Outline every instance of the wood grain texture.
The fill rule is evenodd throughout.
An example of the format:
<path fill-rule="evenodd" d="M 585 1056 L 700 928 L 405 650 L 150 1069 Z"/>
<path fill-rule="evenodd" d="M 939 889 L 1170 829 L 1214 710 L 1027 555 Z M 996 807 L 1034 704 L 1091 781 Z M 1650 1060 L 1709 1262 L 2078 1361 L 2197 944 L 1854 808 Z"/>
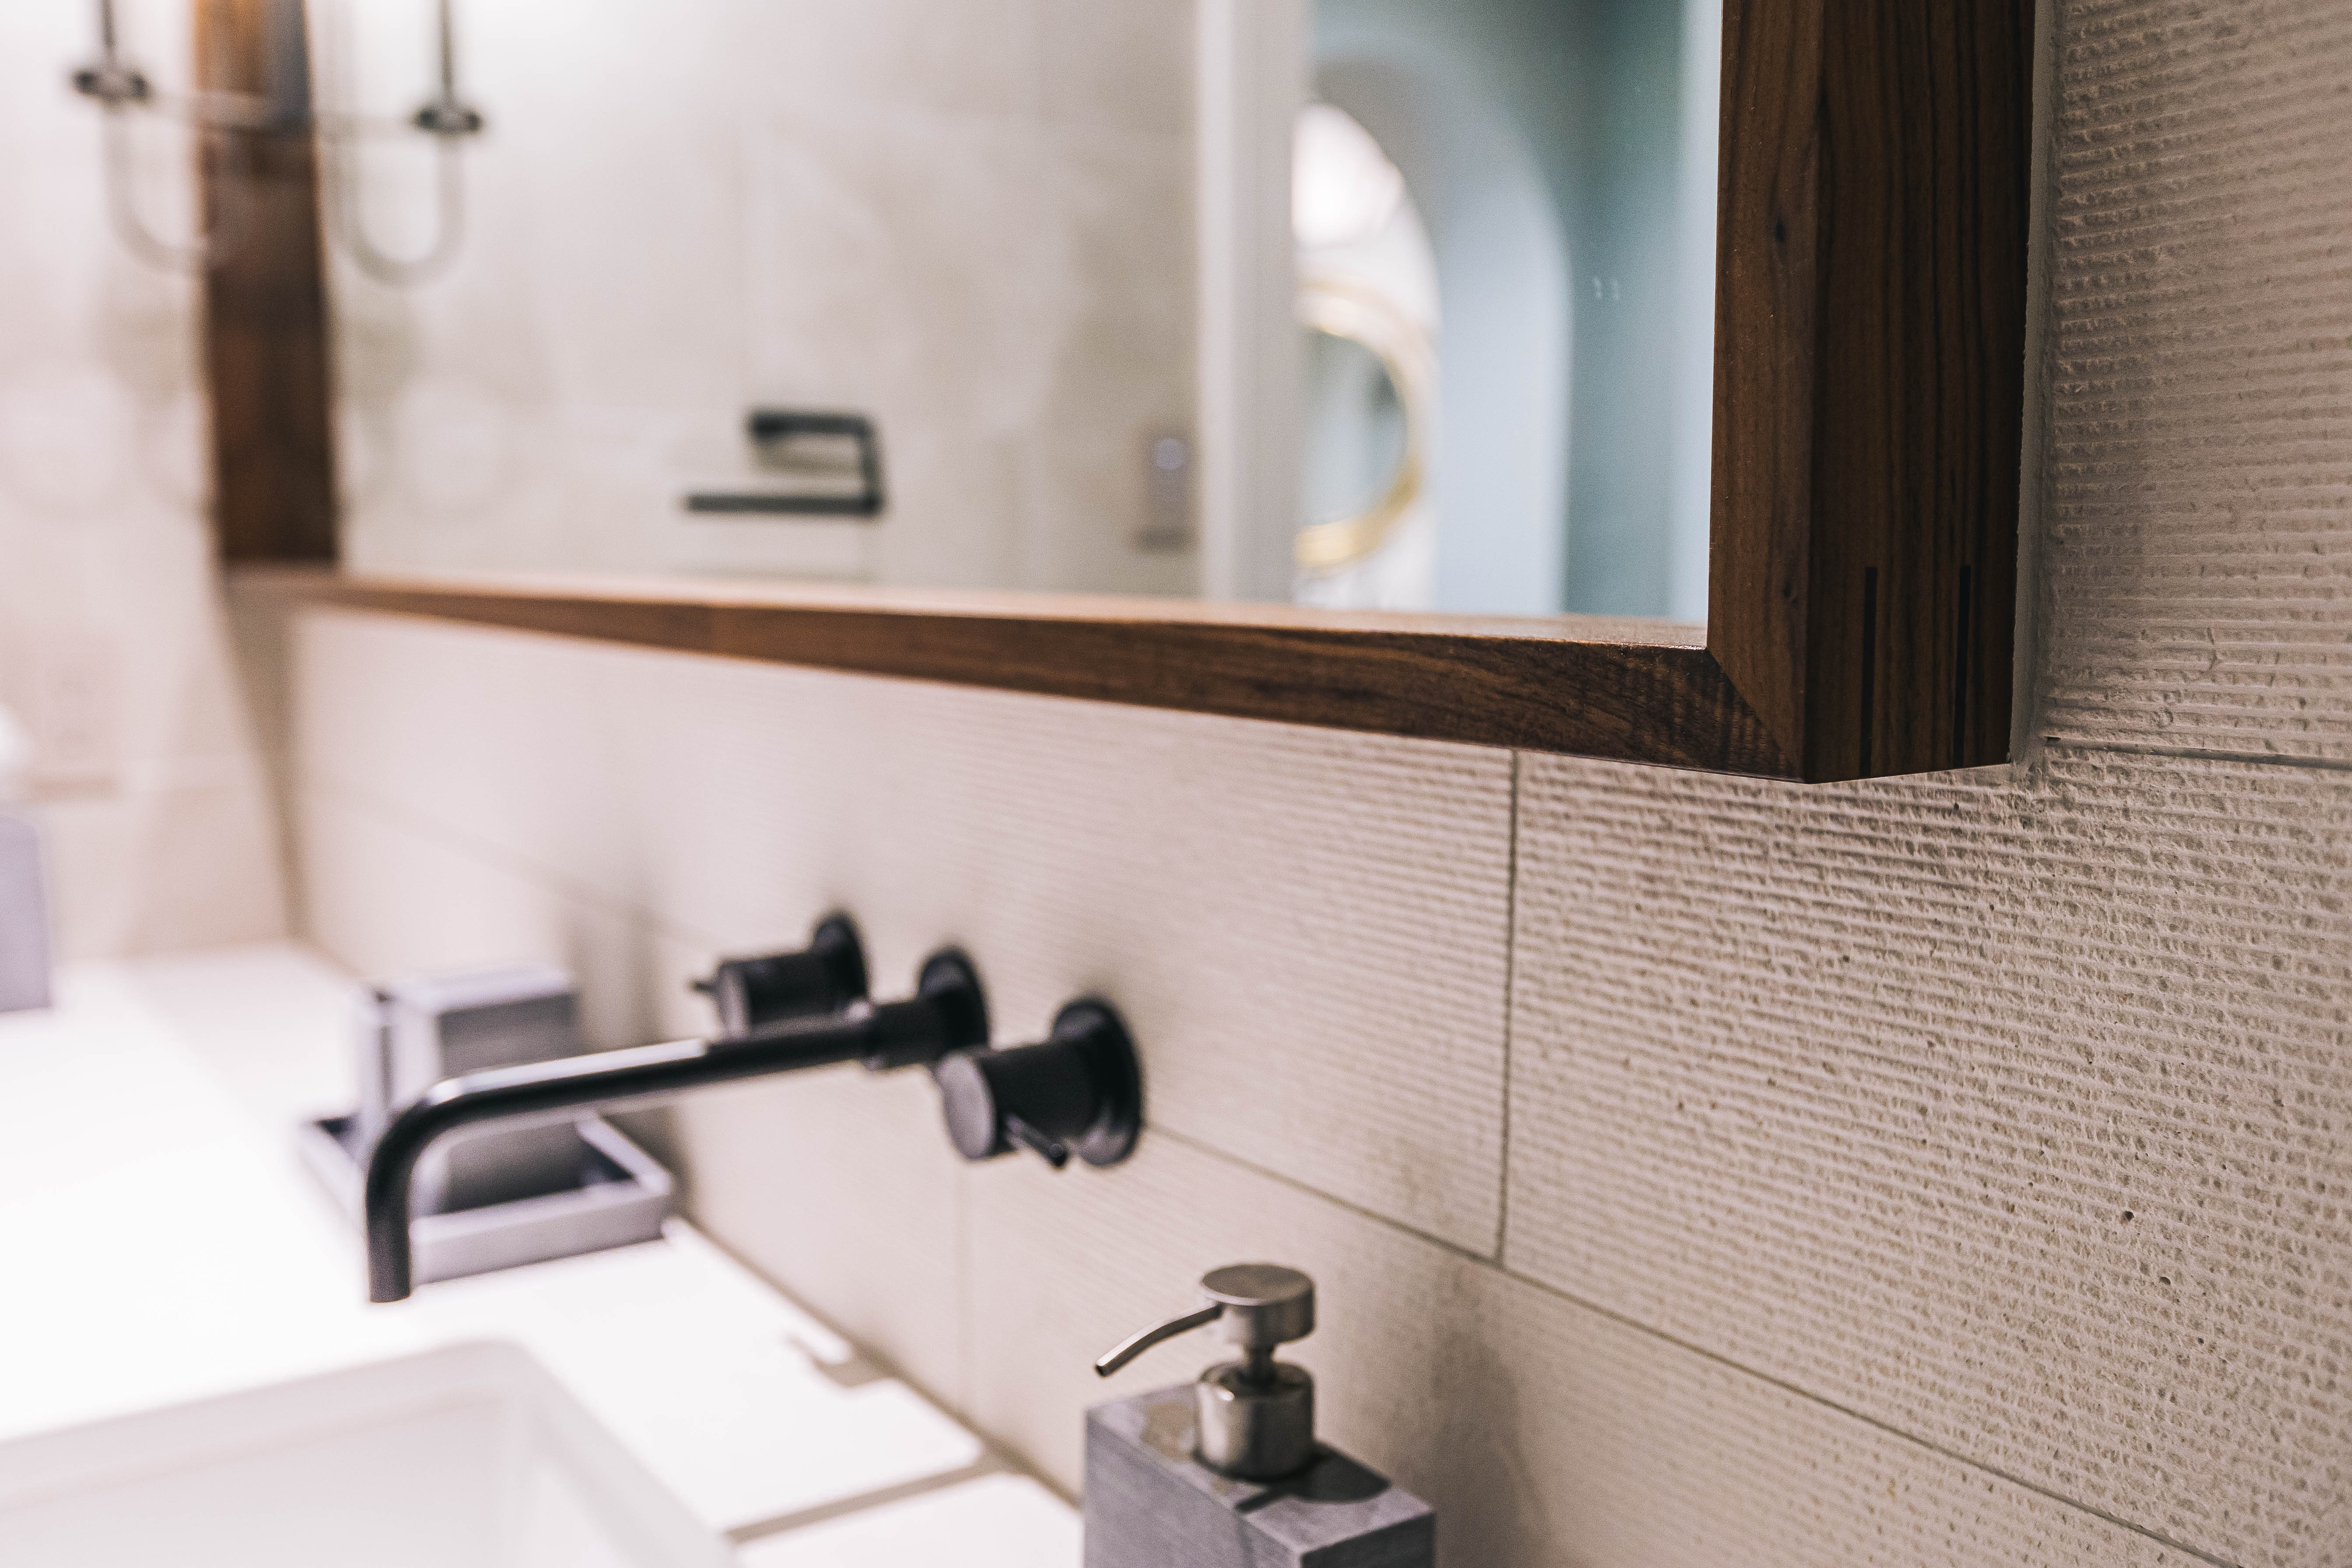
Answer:
<path fill-rule="evenodd" d="M 1727 0 L 1721 163 L 1710 649 L 1780 747 L 1815 781 L 1924 771 L 2000 761 L 2007 753 L 2024 363 L 2032 7 L 2021 0 L 1964 0 L 1931 7 L 1860 0 Z"/>
<path fill-rule="evenodd" d="M 1445 741 L 1780 777 L 1787 771 L 1780 753 L 1704 649 L 1672 645 L 1377 629 L 1363 617 L 1333 617 L 1328 625 L 1292 611 L 1270 624 L 1143 600 L 1086 615 L 1013 607 L 994 611 L 904 608 L 881 596 L 865 606 L 838 595 L 753 595 L 732 584 L 713 591 L 685 583 L 560 587 L 476 581 L 277 574 L 247 577 L 255 592 L 292 595 L 303 600 L 647 647 L 810 667 Z"/>
<path fill-rule="evenodd" d="M 328 310 L 321 237 L 317 151 L 309 132 L 214 129 L 204 135 L 200 163 L 205 209 L 221 247 L 205 274 L 205 373 L 211 415 L 212 511 L 222 560 L 333 563 L 338 554 Z M 195 9 L 198 79 L 214 90 L 257 95 L 269 86 L 270 14 L 288 9 L 277 0 L 198 0 Z"/>

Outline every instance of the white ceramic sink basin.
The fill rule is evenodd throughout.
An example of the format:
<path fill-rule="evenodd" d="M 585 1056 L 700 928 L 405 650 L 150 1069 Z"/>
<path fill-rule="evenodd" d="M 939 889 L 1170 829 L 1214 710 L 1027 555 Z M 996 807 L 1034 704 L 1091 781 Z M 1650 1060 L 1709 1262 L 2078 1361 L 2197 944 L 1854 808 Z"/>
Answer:
<path fill-rule="evenodd" d="M 43 1568 L 723 1568 L 729 1552 L 523 1351 L 480 1342 L 0 1444 L 0 1563 Z"/>

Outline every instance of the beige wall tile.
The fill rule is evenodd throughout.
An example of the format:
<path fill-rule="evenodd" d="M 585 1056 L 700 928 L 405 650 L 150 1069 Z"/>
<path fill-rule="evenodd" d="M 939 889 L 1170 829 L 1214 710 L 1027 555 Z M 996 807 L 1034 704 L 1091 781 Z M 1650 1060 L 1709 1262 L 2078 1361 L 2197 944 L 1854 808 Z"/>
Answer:
<path fill-rule="evenodd" d="M 613 787 L 613 736 L 626 732 L 625 697 L 601 679 L 615 662 L 612 652 L 508 633 L 435 631 L 422 623 L 384 617 L 327 617 L 299 615 L 295 633 L 295 773 L 306 786 L 375 805 L 614 904 L 625 904 L 644 851 L 629 836 L 625 798 Z"/>
<path fill-rule="evenodd" d="M 1507 1264 L 1583 1299 L 2032 1481 L 2241 1562 L 2333 1562 L 2327 1510 L 2341 1504 L 2352 1404 L 2331 1370 L 2351 1351 L 2352 1228 L 2339 1196 L 2351 1173 L 2352 1066 L 2346 1057 L 2352 777 L 2296 768 L 2056 752 L 2046 766 L 1811 789 L 1544 758 L 1523 763 Z"/>
<path fill-rule="evenodd" d="M 140 955 L 269 940 L 286 933 L 287 915 L 278 869 L 277 811 L 257 764 L 226 770 L 223 779 L 179 787 L 139 788 L 53 802 L 33 813 L 43 832 L 52 921 L 59 962 Z"/>
<path fill-rule="evenodd" d="M 679 1102 L 671 1114 L 696 1220 L 740 1257 L 865 1349 L 953 1410 L 966 1404 L 968 1341 L 961 1283 L 964 1268 L 960 1162 L 946 1139 L 929 1076 L 919 1070 L 882 1076 L 851 1065 L 701 1094 Z"/>
<path fill-rule="evenodd" d="M 861 893 L 878 928 L 954 937 L 971 948 L 995 995 L 1001 1037 L 1039 1034 L 1060 1002 L 1080 993 L 1103 993 L 1125 1011 L 1145 1060 L 1150 1120 L 1466 1247 L 1491 1247 L 1499 1194 L 1502 943 L 1507 919 L 1507 759 L 1499 753 L 1040 700 L 908 686 L 892 693 L 900 714 L 871 766 L 866 814 L 845 825 L 871 847 Z"/>
<path fill-rule="evenodd" d="M 2352 760 L 2352 640 L 2345 636 L 2352 572 L 2352 341 L 2345 330 L 2344 213 L 2352 210 L 2352 161 L 2342 157 L 2344 83 L 2352 78 L 2352 12 L 2331 0 L 2212 9 L 2177 1 L 2154 5 L 2074 4 L 2062 7 L 2049 394 L 2052 426 L 2042 567 L 2053 626 L 2044 666 L 2044 730 L 2067 738 L 2263 754 Z"/>
<path fill-rule="evenodd" d="M 2142 1537 L 1297 1188 L 1169 1139 L 1149 1140 L 1129 1168 L 1055 1176 L 1034 1160 L 998 1162 L 972 1180 L 973 1415 L 1068 1488 L 1079 1482 L 1087 1405 L 1189 1378 L 1221 1353 L 1206 1334 L 1172 1342 L 1105 1384 L 1086 1363 L 1125 1334 L 1194 1303 L 1193 1282 L 1207 1267 L 1253 1258 L 1303 1266 L 1318 1279 L 1319 1330 L 1288 1353 L 1316 1373 L 1322 1436 L 1388 1472 L 1439 1509 L 1442 1560 L 1459 1568 L 1572 1563 L 1628 1568 L 1708 1565 L 2153 1564 L 2190 1561 Z"/>
<path fill-rule="evenodd" d="M 478 846 L 455 841 L 434 826 L 313 784 L 295 796 L 307 938 L 360 976 L 373 979 L 527 960 L 551 962 L 570 970 L 582 983 L 582 1033 L 597 1048 L 643 1044 L 656 1037 L 661 974 L 645 922 L 613 907 L 551 885 Z"/>
<path fill-rule="evenodd" d="M 865 922 L 879 988 L 897 994 L 929 950 L 950 940 L 970 947 L 991 987 L 1002 1039 L 1041 1033 L 1063 1000 L 1100 990 L 1127 1011 L 1146 1058 L 1151 1117 L 1235 1154 L 1470 1248 L 1492 1248 L 1500 1195 L 1503 978 L 1508 891 L 1508 757 L 1504 753 L 1024 697 L 771 669 L 338 613 L 304 617 L 302 770 L 352 799 L 373 799 L 719 947 L 795 942 L 826 908 L 845 904 Z"/>

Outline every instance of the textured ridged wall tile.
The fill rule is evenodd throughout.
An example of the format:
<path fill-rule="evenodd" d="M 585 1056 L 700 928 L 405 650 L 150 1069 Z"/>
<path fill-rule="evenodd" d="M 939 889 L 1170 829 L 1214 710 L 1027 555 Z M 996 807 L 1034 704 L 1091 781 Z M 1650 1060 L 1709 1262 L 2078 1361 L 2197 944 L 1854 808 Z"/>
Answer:
<path fill-rule="evenodd" d="M 2323 1568 L 2352 1550 L 2346 1509 L 2352 1399 L 2341 1372 L 2352 1350 L 2352 1037 L 2351 775 L 2297 767 L 2063 752 L 2030 775 L 1997 769 L 1853 786 L 1789 786 L 1535 757 L 1523 762 L 1507 1264 L 1577 1296 L 2023 1479 L 2240 1563 Z"/>
<path fill-rule="evenodd" d="M 1041 1033 L 1059 1003 L 1098 991 L 1124 1009 L 1145 1060 L 1148 1117 L 1213 1146 L 1470 1248 L 1492 1248 L 1500 1188 L 1503 957 L 1507 928 L 1509 761 L 1501 753 L 1037 699 L 906 685 L 889 695 L 895 717 L 863 780 L 867 815 L 853 823 L 875 858 L 860 876 L 877 926 L 965 942 L 992 989 L 1002 1037 Z"/>
<path fill-rule="evenodd" d="M 1439 1510 L 1441 1558 L 1453 1568 L 1528 1568 L 1566 1562 L 1604 1568 L 1805 1568 L 1829 1563 L 1894 1567 L 2188 1563 L 2187 1555 L 1662 1340 L 1398 1229 L 1174 1141 L 1147 1139 L 1133 1163 L 1110 1173 L 1050 1173 L 1034 1161 L 1000 1161 L 972 1182 L 973 1415 L 1067 1487 L 1078 1484 L 1087 1405 L 1185 1379 L 1225 1353 L 1210 1333 L 1173 1341 L 1105 1384 L 1087 1362 L 1125 1334 L 1193 1304 L 1197 1275 L 1219 1264 L 1258 1258 L 1305 1267 L 1318 1281 L 1318 1331 L 1286 1352 L 1316 1373 L 1320 1434 L 1422 1495 Z"/>
<path fill-rule="evenodd" d="M 658 962 L 644 922 L 610 906 L 586 900 L 425 824 L 386 814 L 376 805 L 311 786 L 294 796 L 306 937 L 361 977 L 371 979 L 530 960 L 552 963 L 570 970 L 582 984 L 582 1034 L 596 1048 L 645 1044 L 656 1031 L 654 998 Z"/>
<path fill-rule="evenodd" d="M 2047 525 L 2041 568 L 2054 613 L 2044 669 L 2043 729 L 2063 737 L 2237 752 L 2352 759 L 2352 159 L 2344 154 L 2352 99 L 2352 11 L 2336 0 L 2210 6 L 2193 0 L 2070 0 L 2061 5 Z"/>
<path fill-rule="evenodd" d="M 635 728 L 611 680 L 614 654 L 584 645 L 491 631 L 433 631 L 413 619 L 303 614 L 296 618 L 296 774 L 349 799 L 370 801 L 462 840 L 617 902 L 635 886 L 644 853 L 627 832 L 625 798 L 614 789 L 611 737 Z"/>
<path fill-rule="evenodd" d="M 1127 1010 L 1146 1058 L 1152 1118 L 1257 1163 L 1475 1250 L 1493 1247 L 1500 1195 L 1503 996 L 1508 905 L 1509 758 L 1496 752 L 613 649 L 386 617 L 324 612 L 303 616 L 303 771 L 354 798 L 378 799 L 719 948 L 796 942 L 827 907 L 846 906 L 864 924 L 879 994 L 901 994 L 926 952 L 961 942 L 982 967 L 1003 1039 L 1042 1033 L 1060 1002 L 1098 989 Z"/>

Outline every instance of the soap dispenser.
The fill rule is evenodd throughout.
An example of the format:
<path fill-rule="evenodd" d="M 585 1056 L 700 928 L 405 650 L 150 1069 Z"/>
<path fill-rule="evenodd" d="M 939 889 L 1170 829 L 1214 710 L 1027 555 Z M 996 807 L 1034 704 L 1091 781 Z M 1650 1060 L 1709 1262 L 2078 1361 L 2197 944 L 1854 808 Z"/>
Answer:
<path fill-rule="evenodd" d="M 1253 1262 L 1215 1268 L 1201 1279 L 1202 1307 L 1135 1334 L 1094 1363 L 1097 1375 L 1110 1376 L 1151 1347 L 1197 1328 L 1215 1326 L 1242 1356 L 1210 1366 L 1193 1383 L 1097 1406 L 1088 1413 L 1085 1504 L 1085 1568 L 1427 1568 L 1434 1563 L 1434 1515 L 1425 1504 L 1314 1436 L 1314 1381 L 1306 1369 L 1275 1359 L 1277 1347 L 1307 1337 L 1316 1327 L 1315 1283 L 1298 1269 Z"/>

